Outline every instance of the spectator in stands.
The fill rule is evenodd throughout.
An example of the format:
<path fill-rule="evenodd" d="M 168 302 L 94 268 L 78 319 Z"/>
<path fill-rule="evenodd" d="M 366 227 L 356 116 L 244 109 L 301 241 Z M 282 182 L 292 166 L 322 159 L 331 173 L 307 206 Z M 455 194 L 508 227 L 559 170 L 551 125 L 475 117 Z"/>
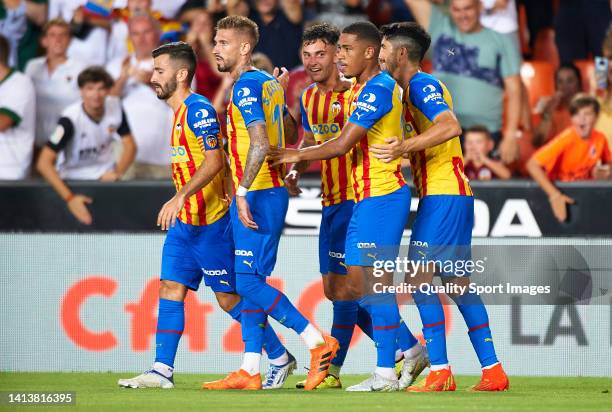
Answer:
<path fill-rule="evenodd" d="M 369 3 L 361 0 L 307 0 L 304 5 L 305 21 L 310 21 L 325 22 L 338 27 L 344 27 L 352 23 L 359 21 L 367 21 L 368 17 L 366 10 L 366 4 Z M 394 3 L 402 0 L 393 0 Z"/>
<path fill-rule="evenodd" d="M 561 0 L 554 19 L 555 39 L 561 63 L 569 63 L 597 55 L 602 49 L 603 40 L 612 20 L 612 2 L 608 0 Z"/>
<path fill-rule="evenodd" d="M 479 21 L 481 5 L 479 0 L 450 0 L 450 17 L 428 0 L 406 0 L 418 23 L 427 28 L 432 37 L 433 69 L 435 75 L 446 84 L 453 94 L 455 111 L 463 127 L 467 128 L 479 124 L 486 125 L 499 148 L 502 161 L 507 164 L 517 159 L 519 154 L 517 135 L 521 111 L 520 55 L 516 47 L 508 37 L 483 27 Z M 504 119 L 504 95 L 507 101 Z M 502 132 L 502 120 L 504 120 L 504 130 Z"/>
<path fill-rule="evenodd" d="M 110 74 L 116 79 L 110 95 L 122 97 L 124 110 L 134 138 L 138 148 L 138 152 L 134 163 L 126 173 L 124 178 L 166 179 L 170 177 L 170 152 L 168 148 L 169 135 L 172 128 L 173 112 L 164 101 L 158 99 L 150 84 L 153 68 L 152 50 L 159 46 L 160 31 L 158 22 L 152 15 L 146 13 L 134 15 L 129 21 L 129 34 L 133 52 L 126 58 L 113 60 L 107 67 Z"/>
<path fill-rule="evenodd" d="M 99 0 L 97 2 L 90 0 L 49 0 L 49 19 L 61 18 L 71 23 L 73 36 L 67 53 L 69 57 L 89 64 L 98 65 L 104 65 L 106 62 L 106 52 L 108 45 L 108 33 L 111 26 L 111 5 L 109 1 Z"/>
<path fill-rule="evenodd" d="M 612 30 L 610 30 L 606 36 L 604 41 L 602 55 L 608 60 L 608 72 L 606 80 L 606 86 L 604 90 L 600 90 L 601 96 L 599 100 L 601 107 L 601 111 L 596 125 L 596 129 L 602 131 L 607 137 L 609 146 L 612 147 Z"/>
<path fill-rule="evenodd" d="M 45 50 L 45 55 L 30 61 L 26 67 L 25 72 L 33 82 L 36 92 L 36 125 L 35 146 L 40 149 L 48 140 L 55 128 L 62 112 L 66 107 L 79 99 L 79 90 L 77 84 L 77 78 L 79 74 L 85 67 L 83 63 L 67 57 L 67 51 L 71 38 L 70 24 L 61 19 L 52 19 L 44 26 L 41 44 Z"/>
<path fill-rule="evenodd" d="M 300 0 L 255 0 L 255 7 L 249 16 L 259 27 L 260 38 L 255 50 L 263 53 L 270 58 L 275 67 L 285 67 L 290 70 L 300 64 L 299 50 L 301 42 L 303 14 Z"/>
<path fill-rule="evenodd" d="M 555 74 L 555 85 L 556 91 L 553 96 L 542 96 L 535 107 L 535 114 L 538 115 L 540 120 L 534 130 L 533 141 L 534 146 L 539 146 L 557 135 L 562 131 L 571 125 L 571 115 L 569 111 L 570 103 L 575 95 L 582 91 L 582 80 L 580 70 L 572 63 L 560 65 Z"/>
<path fill-rule="evenodd" d="M 9 42 L 10 48 L 8 63 L 11 68 L 17 65 L 17 51 L 19 42 L 26 31 L 26 23 L 25 4 L 20 0 L 5 0 L 0 5 L 0 34 Z"/>
<path fill-rule="evenodd" d="M 0 35 L 0 180 L 13 180 L 24 179 L 28 175 L 31 164 L 34 139 L 35 117 L 35 92 L 31 80 L 26 76 L 12 69 L 9 64 L 10 45 L 7 39 Z"/>
<path fill-rule="evenodd" d="M 608 179 L 610 175 L 610 164 L 612 160 L 605 135 L 594 128 L 600 108 L 598 101 L 594 97 L 583 94 L 577 94 L 571 102 L 569 108 L 571 115 L 572 126 L 564 131 L 537 151 L 527 162 L 527 169 L 532 177 L 547 194 L 554 215 L 561 223 L 567 219 L 567 204 L 573 204 L 574 200 L 562 193 L 551 181 L 560 181 L 564 182 L 580 180 L 601 179 Z"/>
<path fill-rule="evenodd" d="M 512 40 L 518 50 L 521 49 L 518 30 L 518 12 L 515 0 L 482 0 L 482 6 L 480 19 L 481 24 L 485 27 L 500 33 L 508 35 Z"/>
<path fill-rule="evenodd" d="M 196 92 L 203 95 L 212 100 L 221 84 L 222 78 L 216 67 L 216 61 L 212 52 L 214 29 L 214 25 L 211 14 L 203 9 L 197 9 L 197 11 L 191 13 L 191 23 L 185 39 L 193 48 L 197 57 L 197 63 L 195 76 Z"/>
<path fill-rule="evenodd" d="M 540 33 L 545 29 L 553 28 L 553 12 L 554 14 L 553 0 L 518 0 L 517 3 L 524 5 L 526 17 L 526 23 L 528 31 L 529 58 L 532 55 L 536 45 L 536 40 L 540 37 Z"/>
<path fill-rule="evenodd" d="M 136 153 L 136 147 L 125 115 L 119 99 L 109 95 L 113 82 L 111 76 L 101 67 L 94 66 L 86 69 L 78 75 L 78 84 L 81 94 L 81 100 L 66 108 L 47 144 L 43 149 L 37 162 L 37 168 L 40 173 L 66 203 L 69 210 L 79 222 L 88 225 L 92 223 L 92 217 L 86 205 L 92 203 L 92 199 L 83 195 L 73 193 L 63 179 L 115 181 L 120 179 L 133 161 Z M 112 142 L 121 138 L 123 148 L 120 159 L 115 163 Z"/>
<path fill-rule="evenodd" d="M 127 7 L 115 10 L 115 19 L 112 24 L 109 39 L 107 54 L 107 60 L 110 62 L 118 58 L 125 58 L 130 52 L 133 46 L 129 42 L 129 35 L 128 22 L 131 16 L 139 14 L 152 13 L 151 4 L 151 0 L 127 0 Z"/>
<path fill-rule="evenodd" d="M 40 28 L 45 24 L 47 17 L 47 0 L 6 0 L 0 3 L 0 33 L 9 39 L 9 43 L 11 43 L 11 57 L 8 61 L 12 66 L 22 70 L 30 59 L 37 56 L 38 52 Z"/>
<path fill-rule="evenodd" d="M 511 178 L 511 170 L 501 162 L 490 157 L 490 154 L 494 146 L 493 140 L 487 128 L 483 126 L 477 125 L 467 129 L 464 133 L 464 146 L 465 150 L 464 161 L 465 162 L 464 171 L 469 180 L 478 180 L 507 179 Z"/>

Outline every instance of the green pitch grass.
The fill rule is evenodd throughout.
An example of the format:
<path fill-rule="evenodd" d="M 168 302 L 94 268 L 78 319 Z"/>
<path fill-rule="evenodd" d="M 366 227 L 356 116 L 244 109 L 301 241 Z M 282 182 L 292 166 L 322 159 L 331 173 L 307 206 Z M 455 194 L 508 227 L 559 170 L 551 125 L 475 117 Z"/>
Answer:
<path fill-rule="evenodd" d="M 389 411 L 413 412 L 418 411 L 450 411 L 454 412 L 473 411 L 541 411 L 590 411 L 612 411 L 612 378 L 555 378 L 511 377 L 511 390 L 504 393 L 470 393 L 463 390 L 476 381 L 477 377 L 457 377 L 458 390 L 453 393 L 423 394 L 399 393 L 347 393 L 342 390 L 331 390 L 307 392 L 293 388 L 301 376 L 292 376 L 285 385 L 287 389 L 255 392 L 228 391 L 214 392 L 200 390 L 201 381 L 216 379 L 218 375 L 200 375 L 178 374 L 175 378 L 177 388 L 170 390 L 150 390 L 120 389 L 116 383 L 119 378 L 131 377 L 133 374 L 89 373 L 0 373 L 0 391 L 76 391 L 77 407 L 62 407 L 67 410 L 110 411 L 172 411 L 195 410 L 202 412 L 217 411 L 240 411 L 244 412 L 267 411 L 318 411 L 322 412 Z M 366 376 L 349 375 L 342 378 L 345 387 L 358 382 Z M 0 410 L 16 410 L 11 406 L 0 406 Z"/>

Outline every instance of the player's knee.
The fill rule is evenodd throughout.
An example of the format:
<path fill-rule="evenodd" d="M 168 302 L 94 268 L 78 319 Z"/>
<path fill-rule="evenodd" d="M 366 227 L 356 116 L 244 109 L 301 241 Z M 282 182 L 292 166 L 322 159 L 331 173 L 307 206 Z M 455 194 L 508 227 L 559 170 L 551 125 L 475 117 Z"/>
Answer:
<path fill-rule="evenodd" d="M 216 292 L 215 295 L 220 308 L 226 312 L 228 312 L 235 307 L 235 305 L 239 303 L 240 299 L 241 299 L 239 295 L 235 294 L 219 292 Z"/>
<path fill-rule="evenodd" d="M 327 277 L 324 277 L 323 282 L 323 288 L 324 294 L 327 299 L 334 302 L 335 298 L 334 289 L 332 284 L 328 281 Z"/>
<path fill-rule="evenodd" d="M 174 281 L 163 280 L 160 282 L 159 297 L 165 299 L 177 301 L 184 301 L 187 291 L 186 286 Z"/>

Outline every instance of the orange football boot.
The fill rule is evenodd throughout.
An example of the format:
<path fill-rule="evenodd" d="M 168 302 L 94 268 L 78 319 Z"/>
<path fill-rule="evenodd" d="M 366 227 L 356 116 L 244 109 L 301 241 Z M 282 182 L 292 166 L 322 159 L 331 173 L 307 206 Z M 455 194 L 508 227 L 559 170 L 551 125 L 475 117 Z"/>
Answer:
<path fill-rule="evenodd" d="M 451 391 L 455 391 L 456 384 L 450 368 L 443 369 L 429 372 L 428 376 L 422 380 L 417 384 L 408 387 L 405 391 L 412 392 L 430 392 Z"/>
<path fill-rule="evenodd" d="M 483 369 L 482 377 L 479 383 L 467 389 L 470 391 L 504 391 L 509 389 L 509 381 L 507 376 L 505 372 L 502 367 L 501 363 L 499 363 L 491 368 L 487 369 Z"/>
<path fill-rule="evenodd" d="M 304 386 L 304 390 L 313 390 L 328 376 L 328 370 L 332 360 L 336 355 L 339 345 L 338 341 L 333 337 L 329 335 L 324 335 L 324 344 L 315 348 L 310 350 L 311 356 L 310 369 Z"/>
<path fill-rule="evenodd" d="M 247 371 L 241 369 L 235 372 L 232 372 L 226 377 L 220 380 L 202 383 L 202 389 L 211 390 L 228 390 L 232 389 L 249 390 L 261 390 L 262 388 L 261 376 L 259 374 L 249 375 Z"/>

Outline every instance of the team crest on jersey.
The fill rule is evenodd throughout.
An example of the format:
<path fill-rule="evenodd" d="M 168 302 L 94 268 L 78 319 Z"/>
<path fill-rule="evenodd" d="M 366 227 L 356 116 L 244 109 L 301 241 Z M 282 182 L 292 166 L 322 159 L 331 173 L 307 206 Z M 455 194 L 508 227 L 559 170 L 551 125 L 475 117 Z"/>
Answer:
<path fill-rule="evenodd" d="M 337 115 L 340 113 L 342 107 L 340 103 L 341 102 L 336 101 L 331 104 L 331 111 L 332 115 L 336 116 Z"/>
<path fill-rule="evenodd" d="M 210 136 L 206 138 L 206 140 L 207 146 L 212 149 L 214 149 L 216 148 L 218 143 L 218 139 L 217 138 L 213 136 Z"/>

